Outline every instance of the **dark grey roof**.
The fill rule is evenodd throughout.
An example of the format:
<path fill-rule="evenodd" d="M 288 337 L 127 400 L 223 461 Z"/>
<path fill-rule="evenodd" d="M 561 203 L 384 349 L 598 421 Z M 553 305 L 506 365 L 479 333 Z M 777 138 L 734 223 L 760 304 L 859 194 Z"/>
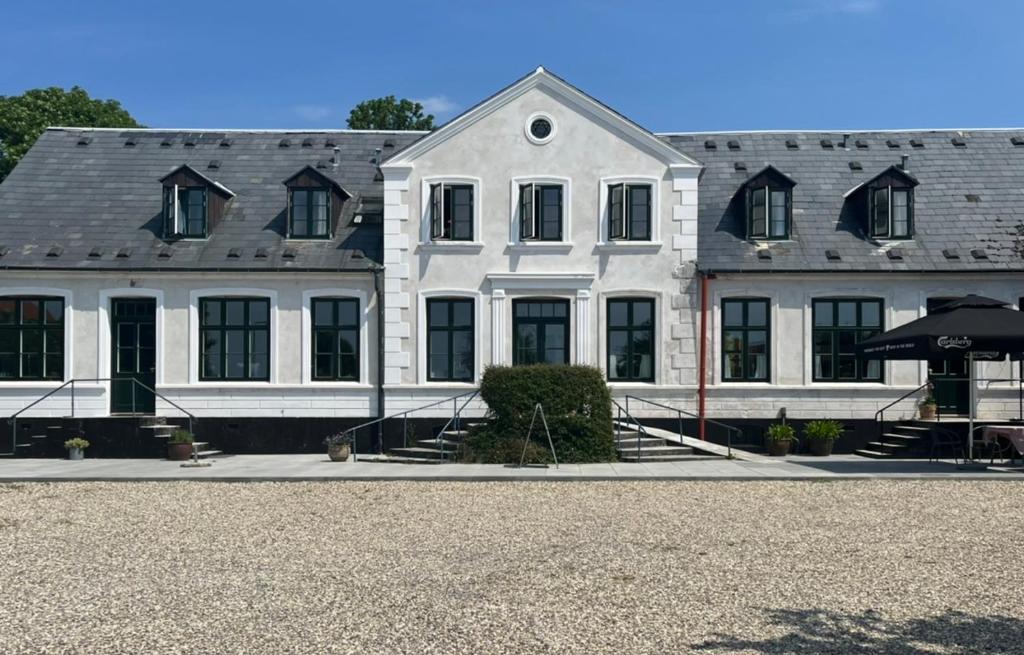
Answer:
<path fill-rule="evenodd" d="M 1024 145 L 1014 145 L 1013 138 L 1024 136 L 1023 130 L 996 130 L 875 132 L 854 132 L 843 149 L 843 133 L 825 132 L 686 134 L 662 135 L 666 140 L 705 164 L 699 187 L 699 224 L 698 265 L 706 271 L 987 271 L 1024 270 L 1021 241 L 1024 230 Z M 890 257 L 885 250 L 895 245 L 870 239 L 866 233 L 866 221 L 844 197 L 846 192 L 901 161 L 901 154 L 910 155 L 907 169 L 920 184 L 915 189 L 915 238 L 898 242 L 903 257 Z M 752 171 L 771 164 L 794 180 L 792 241 L 770 244 L 771 258 L 758 257 L 756 244 L 746 240 L 743 200 L 736 194 L 751 173 L 735 170 L 735 162 L 742 159 Z M 739 150 L 705 149 L 705 141 L 738 141 Z M 971 250 L 983 250 L 988 259 L 978 259 Z M 862 170 L 851 170 L 851 161 L 861 162 Z M 821 141 L 830 139 L 834 148 L 822 148 Z M 980 195 L 980 201 L 968 201 L 967 194 Z M 956 251 L 958 258 L 947 257 L 943 250 Z M 919 141 L 924 147 L 912 147 L 910 140 Z M 838 259 L 825 255 L 835 249 Z M 952 142 L 962 137 L 964 147 Z"/>
<path fill-rule="evenodd" d="M 423 136 L 420 132 L 329 131 L 320 132 L 113 130 L 56 128 L 47 130 L 0 186 L 0 253 L 0 268 L 162 269 L 211 270 L 361 270 L 381 260 L 382 233 L 379 220 L 355 221 L 357 208 L 380 215 L 383 189 L 375 162 L 375 149 L 382 148 L 381 158 Z M 160 179 L 185 163 L 236 194 L 208 240 L 165 241 L 162 237 Z M 344 205 L 336 236 L 328 241 L 286 240 L 286 189 L 282 182 L 309 164 L 353 195 Z M 328 141 L 340 148 L 337 168 L 331 162 L 334 152 Z M 59 256 L 47 256 L 55 245 L 61 248 Z M 294 257 L 285 257 L 286 249 L 293 251 Z M 97 248 L 103 255 L 89 257 Z M 118 258 L 118 251 L 132 253 Z M 289 147 L 279 146 L 287 138 Z"/>

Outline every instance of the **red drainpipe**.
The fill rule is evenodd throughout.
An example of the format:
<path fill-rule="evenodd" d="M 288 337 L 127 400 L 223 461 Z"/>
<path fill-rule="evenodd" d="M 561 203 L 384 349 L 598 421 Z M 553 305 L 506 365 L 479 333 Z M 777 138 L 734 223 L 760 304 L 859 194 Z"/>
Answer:
<path fill-rule="evenodd" d="M 701 288 L 700 292 L 701 300 L 701 313 L 699 355 L 698 402 L 698 414 L 699 418 L 698 435 L 700 440 L 706 440 L 705 425 L 705 420 L 707 349 L 707 302 L 709 282 L 709 275 L 701 271 Z"/>

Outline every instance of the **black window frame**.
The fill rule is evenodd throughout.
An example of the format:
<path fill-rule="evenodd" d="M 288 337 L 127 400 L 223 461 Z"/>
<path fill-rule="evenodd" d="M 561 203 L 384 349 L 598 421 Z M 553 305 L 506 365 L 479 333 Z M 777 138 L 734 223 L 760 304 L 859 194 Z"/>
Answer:
<path fill-rule="evenodd" d="M 473 241 L 475 236 L 475 194 L 474 185 L 463 183 L 448 183 L 442 182 L 431 184 L 429 188 L 430 214 L 430 237 L 432 241 Z M 468 194 L 469 217 L 459 220 L 456 216 L 455 207 L 466 204 L 463 196 L 460 203 L 459 195 Z"/>
<path fill-rule="evenodd" d="M 872 238 L 881 239 L 909 239 L 914 237 L 914 188 L 909 186 L 886 184 L 884 185 L 872 185 L 868 187 L 868 211 L 869 232 Z M 895 229 L 894 210 L 894 193 L 901 193 L 906 195 L 906 231 L 898 234 Z M 885 208 L 884 229 L 879 229 L 880 223 L 879 211 L 881 205 Z M 879 194 L 884 192 L 884 201 L 880 206 L 878 200 Z"/>
<path fill-rule="evenodd" d="M 426 299 L 425 316 L 426 351 L 425 377 L 428 382 L 447 382 L 472 383 L 476 378 L 476 302 L 474 298 L 456 297 L 438 297 Z M 442 333 L 447 335 L 446 376 L 433 376 L 432 371 L 432 338 L 433 333 Z M 463 334 L 469 333 L 470 350 L 468 354 L 469 372 L 466 376 L 456 377 L 455 372 L 456 368 L 455 337 L 457 333 Z M 469 305 L 469 325 L 455 325 L 454 317 L 456 305 Z M 431 325 L 434 308 L 445 307 L 446 323 L 436 326 Z"/>
<path fill-rule="evenodd" d="M 201 185 L 191 185 L 189 186 L 164 186 L 163 217 L 165 238 L 176 239 L 206 239 L 209 234 L 209 188 Z M 194 233 L 189 230 L 190 223 L 197 221 L 191 215 L 192 202 L 181 203 L 181 193 L 188 193 L 191 200 L 191 192 L 202 192 L 202 233 Z M 178 223 L 180 230 L 175 231 L 174 227 L 176 222 L 174 214 L 175 207 L 179 209 L 184 208 L 184 214 L 182 220 Z M 173 202 L 175 191 L 178 195 L 178 203 Z"/>
<path fill-rule="evenodd" d="M 722 298 L 721 309 L 721 343 L 720 378 L 723 383 L 752 382 L 771 382 L 771 375 L 772 332 L 771 327 L 771 299 L 759 297 Z M 750 357 L 757 354 L 750 351 L 751 333 L 764 332 L 764 375 L 756 376 L 751 374 Z M 764 325 L 751 325 L 750 320 L 750 305 L 764 304 Z M 735 325 L 727 321 L 727 305 L 741 305 L 741 322 Z M 739 377 L 728 375 L 730 356 L 739 355 L 743 373 Z M 733 332 L 740 332 L 740 345 L 738 349 L 729 348 L 730 339 L 728 335 Z"/>
<path fill-rule="evenodd" d="M 608 185 L 608 219 L 607 228 L 609 241 L 651 241 L 653 237 L 653 201 L 654 185 L 650 183 L 616 183 Z M 646 192 L 646 202 L 638 205 L 634 198 L 634 193 L 641 189 Z M 635 213 L 638 207 L 646 207 L 646 216 L 644 220 L 638 221 Z M 642 229 L 637 230 L 638 224 Z"/>
<path fill-rule="evenodd" d="M 221 382 L 269 382 L 271 376 L 272 356 L 272 324 L 273 320 L 269 298 L 244 296 L 210 296 L 201 298 L 199 304 L 199 380 Z M 227 333 L 241 331 L 243 335 L 244 374 L 240 376 L 228 376 L 228 366 Z M 253 363 L 252 335 L 258 332 L 266 332 L 266 375 L 258 376 L 252 375 Z M 206 336 L 207 332 L 219 334 L 220 352 L 216 354 L 219 359 L 219 373 L 215 375 L 207 374 L 206 363 L 208 357 Z M 241 325 L 229 325 L 226 320 L 226 303 L 244 301 L 243 320 Z M 252 324 L 252 306 L 257 303 L 264 305 L 267 317 L 265 326 Z M 214 303 L 219 304 L 220 323 L 206 323 L 207 307 Z"/>
<path fill-rule="evenodd" d="M 767 184 L 748 187 L 746 192 L 747 196 L 746 211 L 746 231 L 748 239 L 763 241 L 775 241 L 790 240 L 792 231 L 792 187 L 775 184 Z M 775 206 L 774 201 L 775 194 L 784 193 L 784 230 L 782 235 L 772 233 L 772 210 Z M 757 193 L 763 194 L 764 222 L 763 229 L 755 229 L 755 210 L 758 206 Z"/>
<path fill-rule="evenodd" d="M 632 382 L 647 383 L 655 382 L 657 362 L 656 319 L 656 304 L 654 299 L 642 297 L 617 297 L 606 300 L 606 378 L 609 383 L 628 383 Z M 626 357 L 631 361 L 630 372 L 624 377 L 613 376 L 612 356 L 612 333 L 625 333 L 627 337 L 627 348 Z M 649 337 L 650 375 L 644 376 L 634 373 L 640 368 L 637 362 L 637 355 L 634 350 L 636 343 L 634 336 L 646 332 Z M 627 317 L 625 326 L 613 326 L 611 320 L 613 304 L 626 304 Z M 634 324 L 635 307 L 643 303 L 649 307 L 650 324 L 646 326 Z"/>
<path fill-rule="evenodd" d="M 855 346 L 861 341 L 884 332 L 885 328 L 884 299 L 860 297 L 823 297 L 812 299 L 811 335 L 810 354 L 811 358 L 812 382 L 841 383 L 885 383 L 884 360 L 863 360 L 856 357 Z M 830 336 L 830 348 L 828 353 L 820 353 L 830 356 L 832 375 L 827 377 L 819 374 L 816 359 L 818 355 L 818 335 L 827 332 Z M 856 326 L 839 326 L 839 307 L 841 303 L 856 303 Z M 869 304 L 877 305 L 878 319 L 879 324 L 875 326 L 865 326 L 863 322 L 863 307 Z M 827 303 L 831 305 L 830 325 L 818 326 L 819 306 Z M 840 377 L 840 364 L 843 359 L 854 362 L 855 377 Z M 850 351 L 842 352 L 840 334 L 844 332 L 854 332 Z M 878 377 L 869 377 L 865 373 L 872 363 L 877 363 Z"/>
<path fill-rule="evenodd" d="M 512 325 L 513 330 L 512 334 L 513 366 L 518 366 L 542 363 L 561 364 L 571 364 L 571 304 L 569 300 L 558 298 L 518 298 L 513 300 L 512 307 L 513 318 Z M 546 356 L 540 361 L 527 362 L 522 360 L 518 341 L 519 327 L 525 324 L 530 324 L 538 326 L 559 325 L 563 326 L 563 357 L 561 362 L 546 362 Z M 532 304 L 540 307 L 549 306 L 558 306 L 564 308 L 564 316 L 519 316 L 518 308 Z M 534 349 L 537 353 L 547 353 L 545 329 L 537 329 L 537 342 Z"/>
<path fill-rule="evenodd" d="M 16 342 L 16 350 L 0 352 L 0 373 L 9 366 L 12 357 L 17 368 L 17 374 L 10 376 L 0 376 L 0 382 L 31 381 L 61 381 L 65 379 L 66 350 L 65 345 L 67 313 L 67 306 L 64 297 L 40 295 L 41 296 L 1 296 L 0 302 L 13 302 L 12 322 L 0 324 L 0 348 L 5 348 L 4 343 L 13 338 Z M 47 320 L 47 303 L 60 303 L 60 320 L 52 322 Z M 24 307 L 30 303 L 38 303 L 38 315 L 35 321 L 26 321 Z M 27 358 L 38 358 L 38 374 L 25 374 Z M 38 351 L 25 351 L 27 334 L 34 334 L 38 346 Z M 50 350 L 54 345 L 60 348 L 59 352 Z"/>
<path fill-rule="evenodd" d="M 539 183 L 527 182 L 519 185 L 519 240 L 523 242 L 564 242 L 565 226 L 565 185 L 560 183 Z M 547 216 L 547 209 L 554 206 L 543 202 L 545 192 L 558 189 L 557 219 L 553 219 Z M 557 235 L 550 235 L 546 230 L 546 226 L 557 224 Z"/>
<path fill-rule="evenodd" d="M 361 308 L 359 299 L 348 297 L 313 297 L 310 303 L 311 349 L 310 378 L 314 381 L 339 381 L 358 382 L 361 378 Z M 327 324 L 318 324 L 318 306 L 330 305 L 331 322 Z M 341 352 L 341 338 L 348 333 L 354 348 L 352 353 Z M 354 322 L 343 321 L 343 307 L 353 307 Z M 320 334 L 329 335 L 329 347 L 326 351 L 320 349 Z M 329 374 L 319 375 L 321 360 L 329 362 Z M 349 369 L 345 371 L 347 361 Z"/>
<path fill-rule="evenodd" d="M 295 239 L 328 240 L 332 238 L 332 194 L 331 189 L 324 187 L 311 187 L 292 187 L 288 189 L 288 238 Z M 306 230 L 306 234 L 298 234 L 295 229 L 296 221 L 296 193 L 306 193 L 305 212 L 306 216 L 301 220 Z M 313 230 L 316 224 L 316 208 L 320 206 L 313 201 L 316 194 L 322 193 L 325 201 L 324 210 L 325 214 L 324 227 L 324 232 L 320 235 Z"/>

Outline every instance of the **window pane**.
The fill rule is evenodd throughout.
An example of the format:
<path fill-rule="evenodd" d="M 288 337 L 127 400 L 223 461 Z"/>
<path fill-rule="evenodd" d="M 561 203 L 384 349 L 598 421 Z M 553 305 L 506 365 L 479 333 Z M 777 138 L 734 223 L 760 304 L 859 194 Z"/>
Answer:
<path fill-rule="evenodd" d="M 818 354 L 829 354 L 832 352 L 833 336 L 830 331 L 814 331 L 813 336 L 813 351 Z"/>
<path fill-rule="evenodd" d="M 633 239 L 646 239 L 650 237 L 650 187 L 645 185 L 630 187 L 630 237 Z"/>
<path fill-rule="evenodd" d="M 787 211 L 787 191 L 771 191 L 771 227 L 770 236 L 775 237 L 783 237 L 786 235 Z"/>
<path fill-rule="evenodd" d="M 609 302 L 609 325 L 615 327 L 628 326 L 628 302 L 620 301 Z"/>
<path fill-rule="evenodd" d="M 894 190 L 892 194 L 892 236 L 909 236 L 909 223 L 908 192 L 904 190 Z"/>
<path fill-rule="evenodd" d="M 64 357 L 60 354 L 55 355 L 46 355 L 44 359 L 44 376 L 49 379 L 63 379 L 64 363 Z"/>
<path fill-rule="evenodd" d="M 868 327 L 877 327 L 881 325 L 880 318 L 880 305 L 875 302 L 865 302 L 861 304 L 861 326 Z"/>
<path fill-rule="evenodd" d="M 221 359 L 220 356 L 207 355 L 203 357 L 203 377 L 213 379 L 217 379 L 222 377 Z"/>
<path fill-rule="evenodd" d="M 333 372 L 332 367 L 334 360 L 333 354 L 325 354 L 323 355 L 315 355 L 314 362 L 315 370 L 314 375 L 318 378 L 329 378 L 333 377 Z"/>
<path fill-rule="evenodd" d="M 333 348 L 334 344 L 334 330 L 316 330 L 314 336 L 314 352 L 317 354 L 325 353 L 326 354 L 330 354 L 334 352 Z"/>
<path fill-rule="evenodd" d="M 888 188 L 876 189 L 874 193 L 874 218 L 873 231 L 876 236 L 885 236 L 889 234 L 889 203 Z"/>
<path fill-rule="evenodd" d="M 22 354 L 22 372 L 21 370 L 22 377 L 34 378 L 38 378 L 42 377 L 43 371 L 43 358 L 41 354 Z"/>
<path fill-rule="evenodd" d="M 766 236 L 766 192 L 764 188 L 751 191 L 751 236 Z"/>
<path fill-rule="evenodd" d="M 34 300 L 21 300 L 21 324 L 37 324 L 41 322 L 41 305 L 40 301 Z"/>
<path fill-rule="evenodd" d="M 264 379 L 268 377 L 269 365 L 269 354 L 255 354 L 250 357 L 250 366 L 249 379 Z"/>
<path fill-rule="evenodd" d="M 852 356 L 840 356 L 838 359 L 838 379 L 856 379 L 857 375 L 857 359 Z"/>
<path fill-rule="evenodd" d="M 16 302 L 11 299 L 0 300 L 0 325 L 7 325 L 14 324 L 16 320 Z"/>
<path fill-rule="evenodd" d="M 269 351 L 269 336 L 267 330 L 254 330 L 250 332 L 250 352 L 258 354 L 267 354 Z"/>
<path fill-rule="evenodd" d="M 767 325 L 767 303 L 762 301 L 747 302 L 747 326 L 754 327 L 762 327 Z"/>
<path fill-rule="evenodd" d="M 24 353 L 41 353 L 43 344 L 42 329 L 23 329 L 22 334 L 21 351 Z"/>
<path fill-rule="evenodd" d="M 723 339 L 723 350 L 726 352 L 742 352 L 743 346 L 743 331 L 738 330 L 736 331 L 725 331 Z"/>
<path fill-rule="evenodd" d="M 829 355 L 814 355 L 814 364 L 815 368 L 814 375 L 815 379 L 828 380 L 833 378 L 832 361 L 832 357 Z"/>
<path fill-rule="evenodd" d="M 723 301 L 723 324 L 727 326 L 743 326 L 743 303 L 736 301 Z"/>
<path fill-rule="evenodd" d="M 636 301 L 632 303 L 633 312 L 632 323 L 633 327 L 648 327 L 652 325 L 652 303 L 645 301 Z"/>
<path fill-rule="evenodd" d="M 205 326 L 211 326 L 220 325 L 222 320 L 221 313 L 221 303 L 217 301 L 202 301 L 202 324 Z"/>
<path fill-rule="evenodd" d="M 17 353 L 19 349 L 19 332 L 15 329 L 0 329 L 0 354 L 9 353 Z"/>
<path fill-rule="evenodd" d="M 448 331 L 430 331 L 428 342 L 429 376 L 436 379 L 446 379 L 450 378 L 449 371 Z"/>
<path fill-rule="evenodd" d="M 269 307 L 266 301 L 258 300 L 249 302 L 249 325 L 256 326 L 264 326 L 268 324 L 268 315 Z"/>
<path fill-rule="evenodd" d="M 245 324 L 245 301 L 237 300 L 224 301 L 224 324 L 231 326 L 240 326 Z"/>
<path fill-rule="evenodd" d="M 63 316 L 64 312 L 63 301 L 57 300 L 47 300 L 44 305 L 44 321 L 48 324 L 59 324 L 63 322 Z"/>
<path fill-rule="evenodd" d="M 325 301 L 319 300 L 313 302 L 314 325 L 319 326 L 329 326 L 334 324 L 334 303 L 331 301 Z"/>
<path fill-rule="evenodd" d="M 339 353 L 348 355 L 355 354 L 357 350 L 358 333 L 353 330 L 340 330 L 338 333 L 338 351 Z"/>
<path fill-rule="evenodd" d="M 837 325 L 843 327 L 857 325 L 857 302 L 841 301 L 837 303 Z"/>
<path fill-rule="evenodd" d="M 316 191 L 314 194 L 313 219 L 312 234 L 315 236 L 326 236 L 328 233 L 327 224 L 328 226 L 328 203 L 326 191 Z"/>
<path fill-rule="evenodd" d="M 459 301 L 452 303 L 452 326 L 457 327 L 464 327 L 472 325 L 472 302 Z"/>
<path fill-rule="evenodd" d="M 464 380 L 472 378 L 473 364 L 473 334 L 469 331 L 462 330 L 454 332 L 452 336 L 453 340 L 453 367 L 452 378 Z"/>
<path fill-rule="evenodd" d="M 723 374 L 724 379 L 731 380 L 739 380 L 744 378 L 743 361 L 743 354 L 735 353 L 725 355 L 724 369 Z"/>
<path fill-rule="evenodd" d="M 428 301 L 428 324 L 432 327 L 448 326 L 449 322 L 449 303 L 446 301 Z"/>
<path fill-rule="evenodd" d="M 358 301 L 339 301 L 338 306 L 338 324 L 344 326 L 351 326 L 359 324 L 358 309 L 359 306 Z"/>
<path fill-rule="evenodd" d="M 832 302 L 813 302 L 814 325 L 820 327 L 827 327 L 833 325 L 833 307 Z"/>
<path fill-rule="evenodd" d="M 609 369 L 608 373 L 610 379 L 628 379 L 629 373 L 628 348 L 628 331 L 610 331 L 609 336 Z"/>
<path fill-rule="evenodd" d="M 19 358 L 17 354 L 0 354 L 0 379 L 13 379 L 19 377 L 19 367 L 18 362 Z"/>

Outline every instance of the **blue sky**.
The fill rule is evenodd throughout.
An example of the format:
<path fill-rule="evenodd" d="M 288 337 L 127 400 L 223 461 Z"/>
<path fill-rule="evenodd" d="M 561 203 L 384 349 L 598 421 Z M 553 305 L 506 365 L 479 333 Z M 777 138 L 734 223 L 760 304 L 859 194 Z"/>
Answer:
<path fill-rule="evenodd" d="M 83 85 L 93 96 L 118 98 L 139 121 L 153 127 L 344 128 L 348 110 L 362 99 L 390 94 L 421 100 L 442 122 L 541 64 L 653 131 L 1018 126 L 1024 124 L 1024 86 L 1019 77 L 1024 58 L 1024 4 L 1016 0 L 742 0 L 649 2 L 608 0 L 484 2 L 444 1 L 297 2 L 180 0 L 173 2 L 73 2 L 45 1 L 6 3 L 0 25 L 0 95 L 14 95 L 32 87 Z"/>

